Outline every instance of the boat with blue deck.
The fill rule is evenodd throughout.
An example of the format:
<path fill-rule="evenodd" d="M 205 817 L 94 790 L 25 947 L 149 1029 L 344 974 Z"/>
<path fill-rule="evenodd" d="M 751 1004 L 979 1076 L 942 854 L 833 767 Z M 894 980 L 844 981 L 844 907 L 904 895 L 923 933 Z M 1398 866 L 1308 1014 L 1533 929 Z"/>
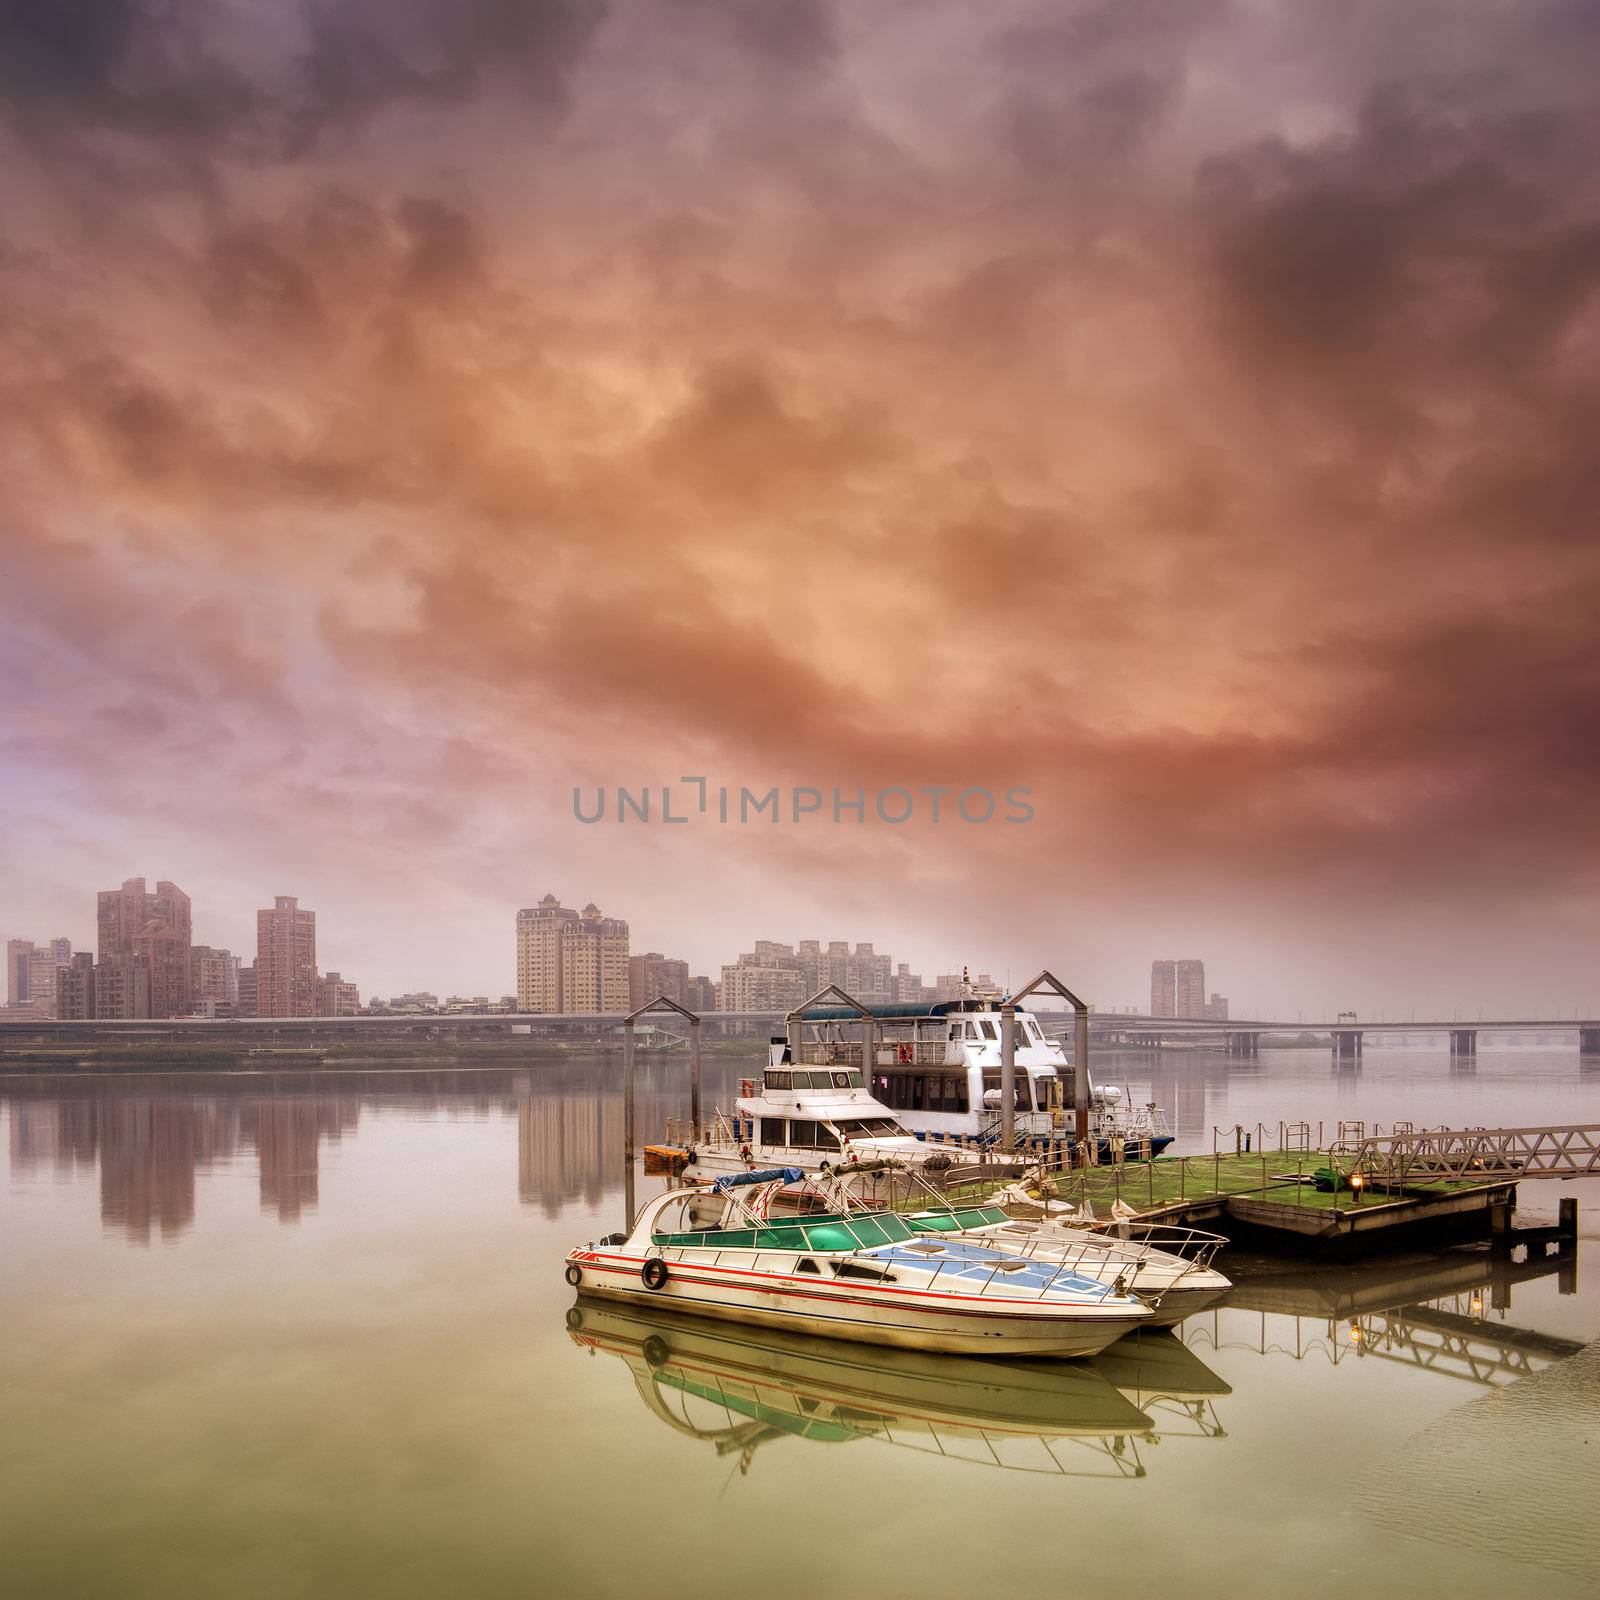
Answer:
<path fill-rule="evenodd" d="M 782 1168 L 721 1176 L 708 1188 L 673 1189 L 645 1203 L 630 1231 L 570 1251 L 565 1270 L 569 1282 L 582 1293 L 655 1303 L 691 1312 L 891 1346 L 971 1355 L 1089 1357 L 1152 1319 L 1150 1306 L 1124 1289 L 1050 1262 L 1032 1261 L 963 1237 L 922 1234 L 892 1211 L 860 1216 L 834 1211 L 776 1218 L 768 1215 L 778 1194 L 807 1181 L 801 1168 Z"/>

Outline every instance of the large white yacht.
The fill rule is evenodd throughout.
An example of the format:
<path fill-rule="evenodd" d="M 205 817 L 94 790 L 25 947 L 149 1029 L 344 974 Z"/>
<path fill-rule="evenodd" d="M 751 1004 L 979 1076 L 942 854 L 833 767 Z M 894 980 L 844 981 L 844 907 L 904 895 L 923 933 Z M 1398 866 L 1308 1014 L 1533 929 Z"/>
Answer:
<path fill-rule="evenodd" d="M 909 1162 L 960 1160 L 957 1151 L 992 1152 L 1002 1136 L 1002 1001 L 992 997 L 969 997 L 946 1002 L 882 1005 L 859 1010 L 832 1006 L 807 1007 L 799 1020 L 797 1045 L 784 1035 L 772 1037 L 762 1079 L 744 1079 L 732 1113 L 717 1112 L 698 1140 L 683 1146 L 688 1172 L 705 1176 L 780 1164 L 815 1171 L 844 1160 L 892 1157 Z M 1075 1066 L 1033 1013 L 1019 1008 L 1014 1017 L 1014 1138 L 1019 1151 L 1070 1164 L 1075 1154 L 1070 1112 Z M 1158 1106 L 1133 1107 L 1125 1090 L 1089 1083 L 1089 1132 L 1093 1162 L 1154 1158 L 1173 1141 Z M 870 1028 L 872 1042 L 867 1070 L 863 1070 L 864 1034 Z"/>

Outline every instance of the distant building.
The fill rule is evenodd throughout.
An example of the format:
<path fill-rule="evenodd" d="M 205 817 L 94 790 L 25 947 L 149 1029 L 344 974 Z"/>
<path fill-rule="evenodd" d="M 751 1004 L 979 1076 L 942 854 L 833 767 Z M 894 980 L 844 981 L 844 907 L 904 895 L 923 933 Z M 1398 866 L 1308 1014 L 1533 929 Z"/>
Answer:
<path fill-rule="evenodd" d="M 126 879 L 119 889 L 99 892 L 97 909 L 98 953 L 101 960 L 130 958 L 145 962 L 150 1017 L 183 1017 L 190 1013 L 191 906 L 189 897 L 169 881 L 159 880 L 154 894 L 146 892 L 144 878 Z"/>
<path fill-rule="evenodd" d="M 964 981 L 962 973 L 937 975 L 934 986 L 934 999 L 936 1003 L 944 1003 L 962 998 L 964 991 Z"/>
<path fill-rule="evenodd" d="M 90 951 L 75 953 L 69 962 L 55 970 L 55 1015 L 57 1019 L 77 1021 L 93 1019 L 98 1016 L 95 958 Z"/>
<path fill-rule="evenodd" d="M 151 976 L 149 961 L 144 957 L 131 955 L 113 956 L 99 959 L 94 969 L 94 994 L 95 1014 L 99 1019 L 136 1020 L 152 1017 L 150 994 Z"/>
<path fill-rule="evenodd" d="M 1226 1022 L 1229 1018 L 1229 1002 L 1227 998 L 1213 992 L 1204 1009 L 1205 1020 L 1217 1022 Z"/>
<path fill-rule="evenodd" d="M 687 986 L 685 1003 L 688 1008 L 700 1014 L 716 1011 L 718 1007 L 717 985 L 709 976 L 701 975 L 690 978 Z"/>
<path fill-rule="evenodd" d="M 430 992 L 410 992 L 392 997 L 389 1003 L 390 1008 L 396 1010 L 430 1010 L 437 1009 L 440 1003 L 437 995 Z"/>
<path fill-rule="evenodd" d="M 17 1005 L 26 1001 L 28 988 L 28 958 L 34 947 L 33 940 L 12 938 L 7 941 L 6 950 L 7 985 L 7 1003 Z"/>
<path fill-rule="evenodd" d="M 1159 960 L 1152 963 L 1150 1016 L 1204 1021 L 1208 1016 L 1203 962 L 1195 959 Z"/>
<path fill-rule="evenodd" d="M 626 921 L 605 917 L 591 901 L 580 913 L 563 906 L 549 893 L 534 907 L 521 909 L 516 916 L 518 1006 L 522 1011 L 561 1014 L 624 1012 L 630 1009 L 629 930 Z"/>
<path fill-rule="evenodd" d="M 295 896 L 276 896 L 273 908 L 257 911 L 256 1014 L 265 1017 L 307 1017 L 318 1015 L 315 925 L 315 912 L 299 907 Z"/>
<path fill-rule="evenodd" d="M 201 945 L 191 946 L 190 960 L 191 1008 L 195 1014 L 216 1015 L 216 1005 L 231 1006 L 237 1004 L 238 992 L 237 976 L 238 960 L 227 950 Z"/>
<path fill-rule="evenodd" d="M 1176 1017 L 1176 963 L 1171 960 L 1156 960 L 1151 965 L 1151 995 L 1149 1015 L 1153 1017 Z"/>
<path fill-rule="evenodd" d="M 258 985 L 256 962 L 252 962 L 247 966 L 240 964 L 237 975 L 237 990 L 236 1007 L 237 1015 L 241 1017 L 257 1017 Z"/>
<path fill-rule="evenodd" d="M 664 957 L 659 951 L 631 957 L 629 961 L 629 1009 L 633 1010 L 663 996 L 681 1005 L 689 1006 L 688 996 L 689 976 L 687 963 L 681 960 Z"/>
<path fill-rule="evenodd" d="M 1201 960 L 1178 960 L 1175 964 L 1175 1015 L 1181 1019 L 1204 1020 L 1206 1008 L 1204 965 Z"/>
<path fill-rule="evenodd" d="M 785 1013 L 808 998 L 806 981 L 795 967 L 745 964 L 742 956 L 740 962 L 722 967 L 722 980 L 718 987 L 718 1009 L 731 1012 L 750 1012 Z"/>
<path fill-rule="evenodd" d="M 38 1019 L 49 1019 L 57 1016 L 57 972 L 70 962 L 72 955 L 71 940 L 62 936 L 38 943 L 25 939 L 7 940 L 7 997 L 10 1006 Z"/>
<path fill-rule="evenodd" d="M 357 984 L 343 979 L 338 972 L 330 972 L 318 979 L 318 1015 L 335 1017 L 357 1015 L 361 1009 Z"/>

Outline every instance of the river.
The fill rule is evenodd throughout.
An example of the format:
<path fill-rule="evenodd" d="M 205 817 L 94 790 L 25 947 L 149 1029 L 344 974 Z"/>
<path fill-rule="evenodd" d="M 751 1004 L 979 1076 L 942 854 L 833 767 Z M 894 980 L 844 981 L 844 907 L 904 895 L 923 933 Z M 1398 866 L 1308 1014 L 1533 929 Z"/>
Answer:
<path fill-rule="evenodd" d="M 925 1358 L 578 1307 L 560 1272 L 566 1248 L 621 1226 L 621 1109 L 616 1062 L 580 1058 L 519 1068 L 0 1077 L 8 1165 L 0 1221 L 0 1593 L 24 1597 L 690 1595 L 1044 1596 L 1081 1588 L 1192 1597 L 1595 1594 L 1585 1523 L 1599 1497 L 1600 1364 L 1578 1348 L 1600 1336 L 1598 1181 L 1523 1184 L 1522 1216 L 1554 1216 L 1558 1195 L 1579 1194 L 1582 1237 L 1576 1271 L 1517 1270 L 1496 1284 L 1485 1256 L 1459 1252 L 1321 1272 L 1240 1258 L 1234 1302 L 1086 1364 L 1033 1368 Z M 1099 1055 L 1097 1073 L 1166 1108 L 1182 1151 L 1210 1151 L 1214 1130 L 1291 1121 L 1481 1125 L 1600 1122 L 1600 1071 L 1565 1048 L 1502 1049 L 1456 1065 L 1442 1050 L 1370 1047 L 1359 1069 L 1335 1068 L 1324 1051 Z M 659 1057 L 642 1066 L 641 1130 L 688 1110 L 684 1068 Z M 708 1060 L 708 1102 L 728 1103 L 743 1064 Z"/>

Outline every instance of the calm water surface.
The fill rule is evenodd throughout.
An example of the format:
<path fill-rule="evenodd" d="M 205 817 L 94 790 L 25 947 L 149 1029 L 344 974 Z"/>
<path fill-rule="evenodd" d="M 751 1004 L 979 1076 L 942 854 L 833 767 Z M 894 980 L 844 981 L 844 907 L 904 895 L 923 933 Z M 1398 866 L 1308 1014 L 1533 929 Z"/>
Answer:
<path fill-rule="evenodd" d="M 1050 1595 L 1092 1584 L 1125 1594 L 1563 1596 L 1598 1592 L 1586 1525 L 1600 1490 L 1600 1362 L 1574 1351 L 1600 1334 L 1600 1183 L 1523 1185 L 1523 1214 L 1553 1213 L 1558 1195 L 1579 1193 L 1584 1235 L 1577 1272 L 1514 1273 L 1496 1285 L 1483 1257 L 1459 1254 L 1321 1272 L 1237 1260 L 1235 1301 L 1166 1335 L 1125 1342 L 1092 1364 L 1005 1367 L 580 1308 L 560 1276 L 565 1249 L 621 1225 L 620 1108 L 615 1064 L 579 1060 L 518 1070 L 0 1078 L 9 1172 L 0 1196 L 0 1585 L 5 1596 L 588 1595 Z M 1213 1127 L 1287 1120 L 1474 1124 L 1600 1122 L 1600 1074 L 1562 1047 L 1488 1052 L 1463 1073 L 1441 1051 L 1371 1050 L 1359 1071 L 1334 1070 L 1323 1052 L 1100 1057 L 1100 1072 L 1167 1106 L 1185 1150 L 1210 1150 Z M 641 1128 L 688 1109 L 677 1065 L 646 1067 Z M 724 1104 L 743 1065 L 710 1069 Z"/>

